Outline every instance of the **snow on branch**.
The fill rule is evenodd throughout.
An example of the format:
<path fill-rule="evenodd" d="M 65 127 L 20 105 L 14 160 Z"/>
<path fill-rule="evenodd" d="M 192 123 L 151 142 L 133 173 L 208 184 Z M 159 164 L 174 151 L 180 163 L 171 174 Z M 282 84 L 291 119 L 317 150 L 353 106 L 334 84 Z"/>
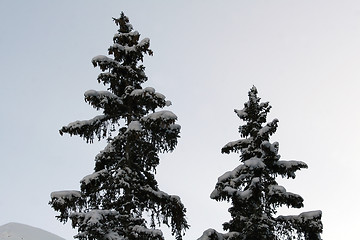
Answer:
<path fill-rule="evenodd" d="M 104 104 L 109 102 L 110 100 L 118 103 L 119 104 L 123 104 L 122 100 L 116 95 L 108 91 L 103 91 L 89 90 L 84 93 L 84 95 L 86 100 L 88 101 L 95 98 L 98 99 L 99 99 L 100 102 Z"/>
<path fill-rule="evenodd" d="M 249 165 L 242 164 L 237 167 L 232 171 L 227 172 L 218 178 L 218 181 L 215 188 L 211 194 L 209 198 L 218 200 L 223 199 L 229 199 L 236 195 L 240 199 L 244 200 L 250 198 L 252 195 L 252 189 L 258 184 L 259 178 L 250 179 L 251 175 L 249 171 L 257 168 L 261 168 L 264 166 L 258 161 L 251 161 L 247 163 Z M 249 189 L 243 191 L 238 187 L 243 184 L 248 184 Z"/>
<path fill-rule="evenodd" d="M 181 234 L 182 230 L 186 229 L 188 226 L 184 219 L 186 210 L 184 206 L 181 201 L 180 197 L 176 195 L 170 195 L 158 189 L 154 189 L 149 186 L 142 188 L 144 195 L 153 201 L 159 207 L 153 213 L 158 221 L 161 219 L 163 223 L 167 225 L 172 227 L 172 233 L 176 235 L 177 239 Z M 153 217 L 152 221 L 152 225 L 155 225 L 155 220 Z M 170 219 L 170 224 L 169 222 Z"/>
<path fill-rule="evenodd" d="M 277 220 L 282 221 L 291 221 L 301 223 L 303 223 L 307 221 L 311 221 L 315 220 L 320 219 L 322 215 L 322 211 L 320 210 L 314 210 L 316 211 L 312 211 L 304 212 L 298 215 L 293 215 L 283 216 L 281 215 L 276 218 Z"/>
<path fill-rule="evenodd" d="M 118 33 L 114 34 L 114 35 L 113 39 L 117 39 L 121 37 L 127 37 L 129 36 L 134 37 L 138 37 L 140 36 L 139 32 L 135 30 L 136 31 L 132 31 L 128 33 Z"/>
<path fill-rule="evenodd" d="M 91 105 L 97 110 L 102 109 L 105 115 L 118 116 L 125 112 L 125 108 L 123 105 L 123 101 L 116 95 L 108 91 L 103 91 L 89 90 L 84 93 L 85 98 L 85 102 L 87 102 Z"/>
<path fill-rule="evenodd" d="M 130 95 L 133 96 L 140 96 L 144 95 L 149 96 L 155 96 L 160 99 L 165 100 L 165 96 L 162 94 L 158 92 L 156 92 L 154 88 L 150 87 L 147 87 L 143 89 L 135 89 L 132 91 Z"/>
<path fill-rule="evenodd" d="M 125 239 L 122 235 L 121 237 L 118 233 L 111 231 L 113 232 L 108 233 L 104 236 L 106 240 L 126 240 L 126 237 Z"/>
<path fill-rule="evenodd" d="M 160 107 L 160 108 L 171 105 L 171 101 L 166 101 L 164 95 L 158 92 L 156 92 L 154 88 L 150 87 L 147 87 L 143 89 L 134 89 L 130 92 L 129 96 L 137 100 L 138 104 L 145 107 L 148 110 L 155 111 L 156 108 Z"/>
<path fill-rule="evenodd" d="M 180 206 L 182 206 L 181 200 L 179 196 L 175 195 L 170 195 L 160 190 L 159 189 L 155 190 L 150 187 L 144 188 L 144 190 L 150 195 L 157 198 L 159 202 L 169 201 L 174 202 Z"/>
<path fill-rule="evenodd" d="M 234 110 L 237 115 L 240 119 L 243 119 L 248 116 L 248 115 L 245 110 L 247 109 L 238 110 L 236 109 Z"/>
<path fill-rule="evenodd" d="M 289 223 L 291 223 L 291 228 L 295 229 L 298 233 L 302 233 L 305 235 L 305 239 L 317 240 L 321 240 L 320 233 L 322 232 L 323 226 L 321 221 L 322 213 L 320 210 L 318 210 L 314 211 L 304 212 L 299 215 L 279 216 L 275 219 L 278 223 L 280 227 L 280 229 L 282 224 L 284 229 L 289 228 Z"/>
<path fill-rule="evenodd" d="M 143 49 L 150 45 L 150 39 L 148 38 L 144 38 L 141 42 L 136 45 L 132 46 L 120 45 L 122 44 L 115 43 L 110 47 L 110 51 L 112 52 L 115 50 L 117 50 L 119 52 L 123 52 L 123 54 L 139 53 L 139 50 Z"/>
<path fill-rule="evenodd" d="M 104 97 L 117 99 L 119 101 L 122 103 L 122 102 L 119 98 L 119 97 L 112 93 L 108 91 L 99 91 L 93 90 L 89 90 L 84 93 L 85 97 L 97 97 L 104 98 Z"/>
<path fill-rule="evenodd" d="M 137 225 L 135 225 L 135 226 L 131 228 L 134 232 L 134 234 L 138 237 L 142 236 L 143 237 L 150 237 L 150 239 L 163 239 L 163 234 L 161 230 L 155 229 L 150 229 L 143 226 Z M 140 237 L 139 239 L 141 239 Z"/>
<path fill-rule="evenodd" d="M 279 143 L 277 142 L 271 143 L 268 141 L 263 141 L 261 144 L 261 149 L 267 154 L 269 154 L 273 156 L 276 160 L 280 159 L 280 155 L 278 155 L 279 145 Z"/>
<path fill-rule="evenodd" d="M 177 116 L 172 112 L 167 110 L 160 110 L 162 111 L 155 112 L 148 115 L 142 118 L 142 120 L 146 122 L 147 121 L 155 121 L 160 120 L 169 121 L 173 122 L 173 121 L 177 120 Z"/>
<path fill-rule="evenodd" d="M 196 240 L 225 240 L 236 239 L 240 234 L 237 232 L 231 232 L 224 234 L 220 233 L 213 229 L 209 229 L 205 231 L 204 231 L 202 236 Z"/>
<path fill-rule="evenodd" d="M 275 185 L 271 185 L 267 188 L 269 189 L 268 195 L 269 193 L 269 202 L 272 203 L 281 203 L 281 205 L 286 205 L 289 207 L 299 208 L 303 207 L 303 199 L 300 195 L 289 192 L 287 192 L 285 188 L 283 186 Z"/>
<path fill-rule="evenodd" d="M 307 164 L 301 161 L 297 161 L 293 160 L 289 161 L 284 161 L 278 161 L 274 162 L 274 169 L 276 172 L 277 173 L 284 177 L 286 176 L 288 178 L 294 178 L 296 177 L 295 172 L 303 168 L 308 168 Z"/>
<path fill-rule="evenodd" d="M 92 225 L 97 225 L 101 224 L 101 221 L 105 221 L 108 216 L 116 216 L 120 213 L 114 210 L 109 210 L 95 209 L 87 212 L 81 213 L 75 213 L 71 214 L 71 218 L 81 219 L 82 224 L 86 223 Z"/>
<path fill-rule="evenodd" d="M 99 55 L 92 58 L 92 62 L 94 66 L 94 67 L 99 66 L 103 71 L 109 68 L 109 65 L 118 65 L 118 61 L 117 63 L 115 60 L 104 55 Z"/>
<path fill-rule="evenodd" d="M 248 137 L 250 138 L 242 139 L 238 140 L 227 143 L 221 150 L 222 153 L 238 152 L 239 151 L 242 149 L 247 147 L 253 140 L 253 138 L 252 137 Z"/>
<path fill-rule="evenodd" d="M 114 55 L 116 59 L 120 61 L 125 59 L 129 59 L 129 57 L 135 60 L 136 61 L 143 61 L 143 53 L 147 53 L 151 56 L 153 52 L 149 49 L 150 44 L 150 40 L 149 38 L 145 38 L 139 42 L 138 43 L 139 37 L 139 35 L 126 33 L 125 34 L 121 33 L 114 35 L 114 43 L 109 49 L 109 54 Z M 124 44 L 124 39 L 130 40 L 131 43 L 127 42 L 129 43 Z"/>
<path fill-rule="evenodd" d="M 243 179 L 245 179 L 250 176 L 247 171 L 247 167 L 243 164 L 241 164 L 233 170 L 225 173 L 218 178 L 218 181 L 216 185 L 217 187 L 224 186 L 236 187 L 240 184 L 241 184 Z"/>
<path fill-rule="evenodd" d="M 103 137 L 101 136 L 106 136 L 107 126 L 108 125 L 107 121 L 110 117 L 103 115 L 99 115 L 89 120 L 80 120 L 70 123 L 66 126 L 62 127 L 59 131 L 62 136 L 64 134 L 62 133 L 67 133 L 71 135 L 78 135 L 84 138 L 88 141 L 92 142 L 94 138 L 94 134 L 95 135 L 99 138 Z"/>
<path fill-rule="evenodd" d="M 276 132 L 277 127 L 278 125 L 276 124 L 280 121 L 278 119 L 274 119 L 274 120 L 268 123 L 263 127 L 259 130 L 259 135 L 263 137 L 266 136 L 267 138 Z"/>
<path fill-rule="evenodd" d="M 175 123 L 177 116 L 173 112 L 166 110 L 163 110 L 151 113 L 141 118 L 140 122 L 145 132 L 145 140 L 152 143 L 158 149 L 163 152 L 172 151 L 176 146 L 178 137 L 180 132 L 181 126 Z"/>
<path fill-rule="evenodd" d="M 93 209 L 86 212 L 73 212 L 69 217 L 72 221 L 73 228 L 77 227 L 82 230 L 74 237 L 81 239 L 89 239 L 85 236 L 93 235 L 91 236 L 97 236 L 96 239 L 106 239 L 105 236 L 109 234 L 114 237 L 117 235 L 114 231 L 109 230 L 108 225 L 112 225 L 116 222 L 116 218 L 121 214 L 115 210 Z M 122 238 L 112 238 L 118 240 Z"/>
<path fill-rule="evenodd" d="M 245 161 L 244 160 L 244 165 L 248 167 L 250 170 L 257 169 L 264 169 L 266 166 L 264 162 L 263 163 L 263 159 L 255 157 L 253 157 L 249 159 Z"/>
<path fill-rule="evenodd" d="M 133 131 L 140 132 L 142 131 L 142 127 L 140 122 L 138 121 L 131 121 L 129 124 L 127 129 L 126 132 Z"/>
<path fill-rule="evenodd" d="M 100 176 L 101 177 L 106 177 L 108 175 L 108 171 L 107 169 L 103 169 L 103 170 L 98 171 L 88 175 L 83 178 L 80 182 L 80 183 L 85 185 L 90 184 L 90 183 L 98 180 Z"/>
<path fill-rule="evenodd" d="M 58 191 L 52 192 L 50 196 L 53 201 L 58 203 L 59 204 L 63 204 L 67 201 L 70 201 L 77 198 L 81 198 L 82 196 L 80 191 L 72 190 L 68 190 L 66 191 Z"/>
<path fill-rule="evenodd" d="M 116 147 L 117 143 L 123 136 L 124 135 L 117 135 L 119 136 L 115 136 L 112 141 L 108 142 L 108 143 L 104 149 L 98 153 L 95 157 L 95 162 L 96 162 L 95 166 L 95 170 L 98 171 L 103 169 L 109 164 L 111 164 L 117 161 L 121 161 L 121 156 L 118 156 Z"/>
<path fill-rule="evenodd" d="M 68 219 L 71 212 L 81 208 L 83 207 L 84 203 L 81 192 L 80 191 L 72 190 L 69 190 L 65 191 L 60 191 L 52 192 L 50 196 L 52 200 L 48 203 L 55 209 L 53 210 L 60 212 L 60 215 L 56 216 L 60 221 L 61 222 L 65 223 Z"/>
<path fill-rule="evenodd" d="M 95 67 L 99 66 L 102 71 L 107 71 L 105 70 L 115 68 L 119 69 L 124 70 L 132 74 L 136 74 L 136 71 L 129 66 L 125 65 L 121 65 L 120 62 L 117 61 L 111 58 L 104 55 L 99 55 L 92 58 L 92 63 L 94 67 Z"/>

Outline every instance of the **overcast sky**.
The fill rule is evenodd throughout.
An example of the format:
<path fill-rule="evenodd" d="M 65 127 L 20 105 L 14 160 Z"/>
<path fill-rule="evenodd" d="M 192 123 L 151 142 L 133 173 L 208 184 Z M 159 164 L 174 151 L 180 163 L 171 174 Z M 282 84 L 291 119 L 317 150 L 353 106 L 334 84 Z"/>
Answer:
<path fill-rule="evenodd" d="M 280 153 L 283 160 L 299 160 L 307 163 L 310 167 L 297 173 L 297 179 L 280 181 L 287 190 L 301 195 L 305 200 L 303 210 L 282 209 L 281 214 L 297 214 L 303 211 L 322 209 L 324 229 L 322 236 L 325 240 L 358 239 L 359 217 L 359 178 L 360 112 L 359 108 L 360 72 L 360 2 L 356 0 L 282 0 L 223 1 L 203 0 L 139 1 L 133 0 L 95 1 L 1 0 L 0 5 L 0 64 L 1 68 L 0 107 L 0 149 L 1 153 L 0 182 L 0 226 L 9 222 L 18 222 L 42 228 L 70 240 L 75 233 L 68 224 L 64 226 L 53 217 L 57 214 L 47 205 L 51 191 L 79 188 L 79 181 L 93 170 L 95 156 L 105 145 L 104 141 L 88 144 L 78 137 L 59 136 L 58 129 L 72 121 L 92 118 L 98 113 L 84 102 L 83 93 L 90 89 L 105 89 L 95 80 L 101 71 L 90 64 L 93 56 L 106 54 L 117 28 L 111 19 L 124 11 L 137 31 L 144 37 L 149 37 L 154 56 L 145 58 L 146 73 L 150 80 L 144 86 L 152 86 L 174 103 L 170 108 L 178 117 L 178 122 L 182 127 L 181 137 L 176 151 L 161 156 L 157 177 L 161 189 L 167 193 L 179 195 L 187 208 L 190 227 L 184 240 L 196 239 L 210 227 L 222 232 L 222 223 L 231 219 L 226 209 L 231 205 L 210 200 L 209 196 L 219 176 L 237 166 L 239 158 L 237 154 L 222 155 L 219 149 L 228 142 L 239 139 L 238 127 L 241 123 L 233 110 L 242 108 L 250 88 L 255 84 L 263 101 L 269 101 L 273 108 L 268 119 L 279 118 L 278 132 L 270 140 L 280 142 Z"/>

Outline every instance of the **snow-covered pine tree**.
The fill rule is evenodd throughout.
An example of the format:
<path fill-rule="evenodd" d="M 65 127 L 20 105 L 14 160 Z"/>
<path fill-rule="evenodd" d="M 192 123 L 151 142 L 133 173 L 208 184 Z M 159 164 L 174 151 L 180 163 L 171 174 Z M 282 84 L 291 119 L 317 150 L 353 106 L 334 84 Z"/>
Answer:
<path fill-rule="evenodd" d="M 95 157 L 95 164 L 94 173 L 84 177 L 80 182 L 80 191 L 59 191 L 51 193 L 51 199 L 50 204 L 54 210 L 59 212 L 58 219 L 65 224 L 70 218 L 73 228 L 77 228 L 78 234 L 74 237 L 83 240 L 108 240 L 163 239 L 162 231 L 155 227 L 164 224 L 170 227 L 173 235 L 178 239 L 182 239 L 182 235 L 188 226 L 185 216 L 186 211 L 178 196 L 168 194 L 159 190 L 155 175 L 156 168 L 159 163 L 159 153 L 171 151 L 176 147 L 181 127 L 176 122 L 177 116 L 169 110 L 158 110 L 170 105 L 163 94 L 157 92 L 151 87 L 142 88 L 142 83 L 148 80 L 144 72 L 145 67 L 138 63 L 143 61 L 144 54 L 152 55 L 147 37 L 139 42 L 140 34 L 134 30 L 127 17 L 122 12 L 120 17 L 112 19 L 119 28 L 113 39 L 114 44 L 108 49 L 109 56 L 97 56 L 92 59 L 94 67 L 99 66 L 102 71 L 98 77 L 98 82 L 108 86 L 108 91 L 98 91 L 92 90 L 85 92 L 85 101 L 98 110 L 102 110 L 102 114 L 89 120 L 73 122 L 61 128 L 60 134 L 66 133 L 83 137 L 87 142 L 91 142 L 95 139 L 107 138 L 108 146 Z"/>
<path fill-rule="evenodd" d="M 206 230 L 199 240 L 221 240 L 225 239 L 232 240 L 269 240 L 296 239 L 319 240 L 322 230 L 321 211 L 305 212 L 295 216 L 276 216 L 277 208 L 283 206 L 298 208 L 303 207 L 303 198 L 296 194 L 289 192 L 282 186 L 278 185 L 276 178 L 278 176 L 290 178 L 295 178 L 295 172 L 308 166 L 302 161 L 282 161 L 278 153 L 279 147 L 278 142 L 270 143 L 270 136 L 276 132 L 278 122 L 277 118 L 266 124 L 266 119 L 271 107 L 268 102 L 261 102 L 256 88 L 252 87 L 248 94 L 249 98 L 242 110 L 234 110 L 238 117 L 246 123 L 238 128 L 242 139 L 228 143 L 221 149 L 222 153 L 241 152 L 241 164 L 233 170 L 226 173 L 219 177 L 215 189 L 209 197 L 218 201 L 230 200 L 232 205 L 229 209 L 232 219 L 223 224 L 224 230 L 230 231 L 225 234 L 219 233 L 213 229 Z"/>

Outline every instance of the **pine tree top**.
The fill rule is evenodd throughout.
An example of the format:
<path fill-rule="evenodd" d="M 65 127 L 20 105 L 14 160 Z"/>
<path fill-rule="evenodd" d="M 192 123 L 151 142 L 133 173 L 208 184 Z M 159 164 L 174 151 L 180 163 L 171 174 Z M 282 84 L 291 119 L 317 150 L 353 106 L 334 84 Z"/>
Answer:
<path fill-rule="evenodd" d="M 143 88 L 142 84 L 147 80 L 142 63 L 145 54 L 152 55 L 149 38 L 140 39 L 140 34 L 134 30 L 127 17 L 122 12 L 120 17 L 112 19 L 119 28 L 113 39 L 113 45 L 109 47 L 108 52 L 109 56 L 99 55 L 92 59 L 93 67 L 99 67 L 102 72 L 98 77 L 98 82 L 109 87 L 106 91 L 89 90 L 84 93 L 85 101 L 103 113 L 89 120 L 75 121 L 61 128 L 60 135 L 66 133 L 82 137 L 88 142 L 92 142 L 96 138 L 100 139 L 107 138 L 108 144 L 95 158 L 94 172 L 84 177 L 80 182 L 80 191 L 60 191 L 52 193 L 50 204 L 55 210 L 61 212 L 58 218 L 62 223 L 70 219 L 74 228 L 78 228 L 77 238 L 81 240 L 94 239 L 125 239 L 129 240 L 144 239 L 163 240 L 162 232 L 155 227 L 162 224 L 169 226 L 176 239 L 181 239 L 185 230 L 189 227 L 185 218 L 186 210 L 178 196 L 165 193 L 159 189 L 155 176 L 156 168 L 160 162 L 159 153 L 175 150 L 181 127 L 176 122 L 178 117 L 169 110 L 162 109 L 172 104 L 164 96 L 151 87 Z M 145 219 L 143 215 L 150 215 L 149 219 Z"/>
<path fill-rule="evenodd" d="M 277 208 L 281 206 L 296 208 L 303 208 L 303 199 L 300 195 L 289 192 L 282 186 L 278 185 L 276 180 L 277 176 L 295 178 L 295 172 L 308 166 L 303 162 L 280 160 L 278 141 L 270 143 L 270 137 L 275 133 L 278 126 L 278 118 L 267 123 L 267 115 L 271 108 L 268 102 L 262 102 L 254 85 L 247 94 L 249 98 L 242 110 L 235 110 L 236 115 L 245 123 L 239 127 L 240 139 L 228 143 L 221 149 L 222 153 L 240 153 L 241 164 L 231 171 L 227 172 L 220 176 L 210 197 L 218 201 L 231 201 L 232 206 L 229 210 L 232 217 L 230 221 L 223 224 L 225 230 L 229 230 L 228 234 L 221 234 L 212 229 L 205 231 L 200 240 L 221 239 L 252 240 L 257 239 L 268 240 L 289 238 L 298 233 L 299 239 L 313 240 L 321 238 L 319 234 L 322 230 L 321 211 L 303 213 L 298 216 L 284 216 L 276 217 Z"/>

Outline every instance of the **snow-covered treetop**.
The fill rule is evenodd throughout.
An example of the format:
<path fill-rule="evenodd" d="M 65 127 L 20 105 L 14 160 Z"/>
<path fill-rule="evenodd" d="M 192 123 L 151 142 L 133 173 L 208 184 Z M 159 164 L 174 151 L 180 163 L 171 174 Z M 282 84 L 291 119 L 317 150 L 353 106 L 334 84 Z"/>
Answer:
<path fill-rule="evenodd" d="M 267 113 L 268 114 L 271 108 L 268 102 L 260 102 L 261 99 L 257 96 L 258 91 L 254 85 L 248 93 L 249 99 L 244 105 L 244 108 L 240 110 L 234 110 L 238 117 L 243 120 L 245 124 L 239 127 L 240 136 L 244 138 L 240 140 L 230 142 L 223 147 L 222 150 L 223 153 L 237 152 L 241 151 L 241 156 L 242 162 L 252 157 L 260 157 L 261 155 L 260 147 L 264 142 L 268 142 L 271 135 L 276 132 L 278 120 L 275 119 L 265 125 L 266 126 L 262 125 L 266 122 Z M 277 147 L 271 148 L 274 155 L 277 155 L 277 151 L 278 143 L 274 143 Z"/>
<path fill-rule="evenodd" d="M 88 120 L 74 121 L 61 128 L 60 134 L 66 133 L 82 137 L 88 142 L 92 142 L 96 138 L 101 139 L 107 137 L 108 145 L 95 158 L 95 165 L 94 172 L 82 178 L 80 182 L 80 191 L 60 191 L 52 193 L 50 203 L 55 210 L 61 212 L 58 217 L 61 222 L 65 222 L 70 218 L 73 226 L 79 228 L 76 236 L 79 240 L 94 239 L 111 239 L 116 240 L 144 239 L 163 240 L 162 232 L 154 227 L 161 224 L 169 226 L 177 239 L 181 239 L 184 231 L 189 227 L 185 218 L 186 210 L 178 196 L 167 194 L 159 189 L 155 176 L 156 168 L 160 162 L 159 153 L 175 150 L 181 127 L 176 123 L 177 117 L 172 111 L 162 109 L 172 104 L 164 95 L 158 92 L 152 87 L 141 86 L 147 79 L 144 71 L 145 67 L 141 64 L 145 54 L 152 55 L 149 38 L 140 39 L 140 34 L 134 30 L 126 16 L 122 12 L 120 18 L 113 18 L 119 28 L 113 39 L 113 43 L 108 50 L 108 56 L 98 55 L 92 59 L 93 67 L 99 67 L 102 72 L 98 77 L 98 81 L 108 87 L 107 91 L 87 90 L 84 95 L 86 102 L 103 113 Z M 144 219 L 144 215 L 149 215 L 151 219 Z"/>
<path fill-rule="evenodd" d="M 222 153 L 240 153 L 241 164 L 231 171 L 227 172 L 220 176 L 210 197 L 218 201 L 231 201 L 232 206 L 229 210 L 232 217 L 230 221 L 223 224 L 225 230 L 230 230 L 228 234 L 221 234 L 211 229 L 204 232 L 200 240 L 240 239 L 244 240 L 263 239 L 284 239 L 274 237 L 279 235 L 287 237 L 291 237 L 294 232 L 304 235 L 306 240 L 320 239 L 318 234 L 322 231 L 321 212 L 303 213 L 298 216 L 282 217 L 276 218 L 277 207 L 284 206 L 298 208 L 303 207 L 303 199 L 300 195 L 287 191 L 284 187 L 277 184 L 276 176 L 295 178 L 295 171 L 308 167 L 304 162 L 280 160 L 278 141 L 270 143 L 270 136 L 275 133 L 278 126 L 278 118 L 267 123 L 267 115 L 271 108 L 268 102 L 261 102 L 257 89 L 253 85 L 248 94 L 249 99 L 241 110 L 235 110 L 236 115 L 245 123 L 238 128 L 241 139 L 229 142 L 221 149 Z"/>
<path fill-rule="evenodd" d="M 102 73 L 99 74 L 98 81 L 109 87 L 107 91 L 103 91 L 89 90 L 84 93 L 85 101 L 98 110 L 102 110 L 103 114 L 88 120 L 79 120 L 71 123 L 61 129 L 59 134 L 68 133 L 71 135 L 78 135 L 84 138 L 88 142 L 92 142 L 95 138 L 99 139 L 107 137 L 110 131 L 120 124 L 119 120 L 124 119 L 126 125 L 135 120 L 141 123 L 141 119 L 150 113 L 154 113 L 158 109 L 171 105 L 170 101 L 166 100 L 165 96 L 151 87 L 142 88 L 141 84 L 148 80 L 144 72 L 145 68 L 141 63 L 145 54 L 152 55 L 152 50 L 150 50 L 150 40 L 147 38 L 140 40 L 140 33 L 134 30 L 127 17 L 122 12 L 120 18 L 113 18 L 115 24 L 119 27 L 118 31 L 113 38 L 113 45 L 108 48 L 108 56 L 101 55 L 95 56 L 92 60 L 94 67 L 100 67 Z M 167 121 L 167 125 L 172 129 L 175 127 L 168 125 L 174 123 L 174 121 Z"/>

